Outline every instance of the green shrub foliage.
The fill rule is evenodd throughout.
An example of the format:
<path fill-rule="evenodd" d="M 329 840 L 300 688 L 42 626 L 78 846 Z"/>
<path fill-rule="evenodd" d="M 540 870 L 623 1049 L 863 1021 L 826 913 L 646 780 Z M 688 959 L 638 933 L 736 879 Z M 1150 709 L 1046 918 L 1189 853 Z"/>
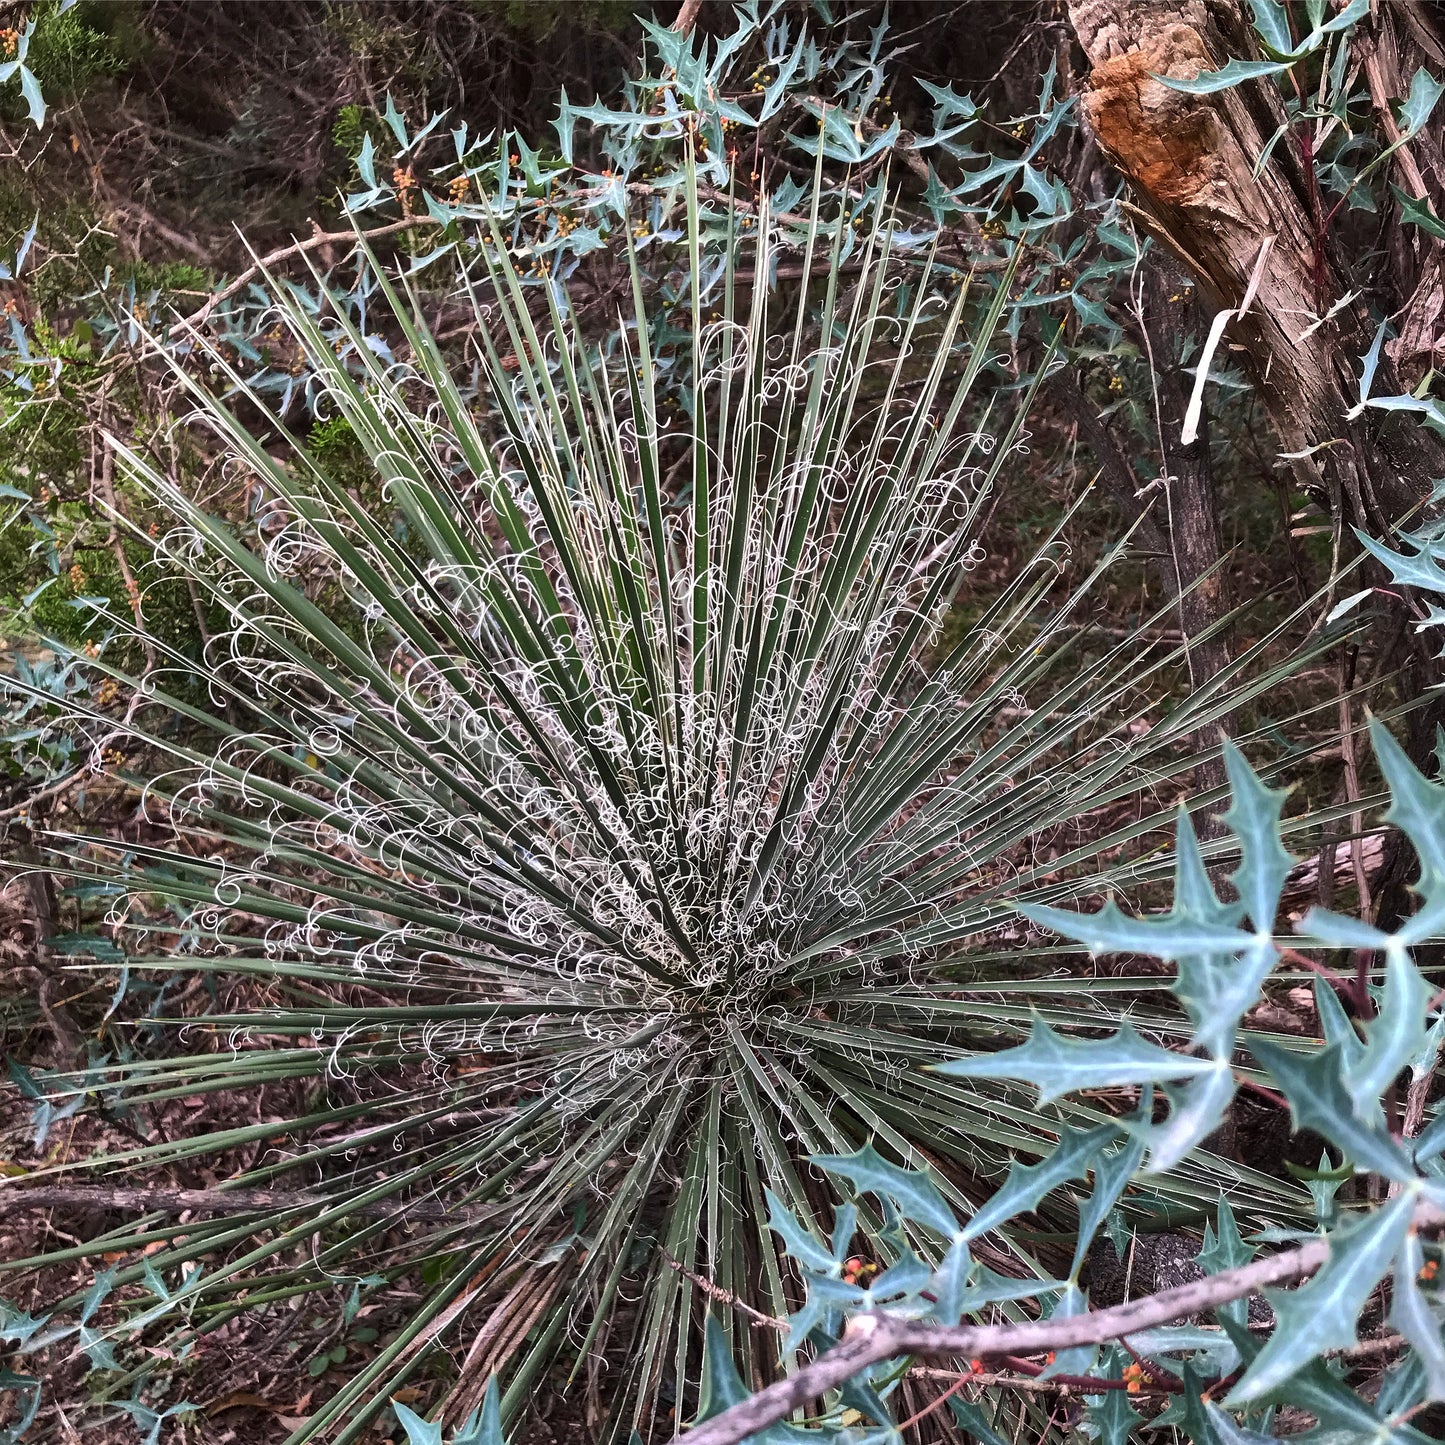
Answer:
<path fill-rule="evenodd" d="M 695 171 L 686 172 L 676 287 L 690 325 L 655 328 L 636 268 L 634 316 L 595 344 L 582 335 L 561 286 L 519 277 L 504 247 L 483 249 L 472 374 L 453 375 L 414 309 L 381 281 L 394 346 L 371 346 L 341 307 L 277 287 L 274 310 L 317 375 L 327 427 L 313 447 L 261 435 L 180 371 L 230 470 L 258 498 L 248 530 L 218 519 L 134 451 L 121 469 L 172 522 L 150 546 L 222 616 L 200 661 L 151 636 L 159 666 L 139 682 L 113 661 L 135 626 L 130 611 L 94 605 L 112 640 L 87 670 L 141 699 L 123 715 L 73 699 L 67 724 L 144 759 L 144 813 L 174 830 L 176 844 L 51 838 L 52 855 L 111 893 L 109 928 L 136 974 L 195 969 L 254 983 L 247 1006 L 177 1030 L 169 1058 L 97 1059 L 86 1078 L 29 1079 L 39 1124 L 86 1098 L 113 1113 L 173 1096 L 315 1081 L 297 1117 L 146 1145 L 71 1168 L 130 1174 L 285 1134 L 287 1154 L 264 1154 L 225 1187 L 291 1189 L 286 1203 L 188 1223 L 167 1246 L 101 1277 L 148 1288 L 95 1345 L 140 1338 L 183 1353 L 241 1308 L 351 1281 L 421 1286 L 412 1316 L 293 1437 L 351 1439 L 472 1305 L 495 1322 L 480 1368 L 505 1369 L 510 1416 L 552 1361 L 612 1351 L 611 1428 L 652 1428 L 661 1391 L 690 1410 L 699 1380 L 697 1272 L 778 1317 L 791 1308 L 768 1211 L 824 1219 L 844 1197 L 805 1161 L 873 1145 L 895 1164 L 946 1160 L 949 1208 L 969 1209 L 1016 1153 L 1042 1153 L 1055 1126 L 1009 1084 L 918 1069 L 944 1047 L 1007 1048 L 1032 1017 L 1077 1024 L 1082 1010 L 1010 936 L 1015 896 L 1044 905 L 1105 877 L 1133 878 L 1129 843 L 1161 825 L 1148 791 L 1193 772 L 1194 737 L 1273 675 L 1244 656 L 1250 681 L 1160 705 L 1179 651 L 1150 630 L 1081 650 L 1080 608 L 1123 548 L 1075 571 L 1056 529 L 964 626 L 940 636 L 950 600 L 981 557 L 980 525 L 1001 469 L 1022 444 L 1023 400 L 993 346 L 1010 280 L 961 289 L 891 263 L 888 211 L 813 213 L 802 261 L 815 285 L 768 290 L 774 229 L 706 254 Z M 1228 1176 L 1254 1206 L 1290 1209 L 1290 1185 L 1195 1154 L 1142 1202 L 1163 1214 Z M 1132 821 L 1101 836 L 1081 823 L 1108 800 L 1140 795 Z M 1179 1060 L 1188 1087 L 1217 1100 L 1227 1065 Z M 265 403 L 217 352 L 212 375 L 248 410 Z M 148 1217 L 85 1250 L 117 1252 L 168 1227 Z M 656 349 L 676 351 L 681 404 L 659 399 Z M 120 1351 L 114 1389 L 141 1390 L 155 1364 Z M 1112 1128 L 1094 1102 L 1055 1105 L 1071 1129 Z M 856 1226 L 883 1251 L 891 1213 L 862 1207 Z M 1130 1016 L 1182 1042 L 1180 1021 L 1143 1003 Z M 1100 989 L 1081 1015 L 1112 1026 L 1116 994 Z M 772 1346 L 740 1339 L 743 1357 L 771 1372 Z"/>

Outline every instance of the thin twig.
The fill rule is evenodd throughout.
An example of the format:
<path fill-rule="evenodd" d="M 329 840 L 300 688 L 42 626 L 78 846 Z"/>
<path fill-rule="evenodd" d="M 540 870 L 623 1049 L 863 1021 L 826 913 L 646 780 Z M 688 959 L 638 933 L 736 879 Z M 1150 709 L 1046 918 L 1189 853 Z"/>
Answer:
<path fill-rule="evenodd" d="M 664 1262 L 671 1268 L 703 1291 L 708 1297 L 730 1306 L 766 1328 L 785 1333 L 790 1329 L 787 1323 L 754 1308 L 729 1291 L 684 1266 L 665 1251 L 660 1251 Z"/>

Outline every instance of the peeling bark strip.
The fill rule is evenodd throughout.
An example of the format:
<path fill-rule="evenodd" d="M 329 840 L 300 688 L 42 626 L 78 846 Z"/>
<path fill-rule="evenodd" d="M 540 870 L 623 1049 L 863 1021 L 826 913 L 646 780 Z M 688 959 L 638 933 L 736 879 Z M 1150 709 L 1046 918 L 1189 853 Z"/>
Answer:
<path fill-rule="evenodd" d="M 1365 303 L 1356 298 L 1319 325 L 1347 292 L 1331 263 L 1326 209 L 1299 137 L 1291 131 L 1277 140 L 1259 177 L 1253 169 L 1287 116 L 1272 83 L 1256 79 L 1210 96 L 1191 96 L 1170 89 L 1154 76 L 1188 79 L 1222 66 L 1228 57 L 1256 55 L 1243 6 L 1236 0 L 1069 0 L 1070 19 L 1092 68 L 1082 99 L 1083 112 L 1103 151 L 1127 178 L 1143 208 L 1138 214 L 1147 228 L 1191 267 L 1219 309 L 1239 309 L 1265 242 L 1271 242 L 1249 312 L 1231 323 L 1231 334 L 1244 345 L 1284 452 L 1301 452 L 1339 438 L 1350 443 L 1343 459 L 1318 453 L 1295 467 L 1301 484 L 1324 489 L 1356 520 L 1380 534 L 1429 492 L 1430 478 L 1445 472 L 1445 447 L 1409 419 L 1368 414 L 1351 422 L 1345 416 L 1357 395 L 1358 358 L 1368 349 L 1373 330 Z M 1399 390 L 1382 371 L 1376 391 Z"/>

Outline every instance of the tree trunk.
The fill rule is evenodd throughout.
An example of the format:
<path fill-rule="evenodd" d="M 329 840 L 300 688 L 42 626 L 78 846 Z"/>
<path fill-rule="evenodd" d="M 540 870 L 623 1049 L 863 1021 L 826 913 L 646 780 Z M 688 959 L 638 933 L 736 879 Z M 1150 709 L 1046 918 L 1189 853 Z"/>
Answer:
<path fill-rule="evenodd" d="M 1361 297 L 1339 304 L 1348 291 L 1331 263 L 1327 216 L 1334 199 L 1322 197 L 1300 134 L 1283 133 L 1258 177 L 1253 168 L 1288 118 L 1272 82 L 1256 80 L 1210 96 L 1190 96 L 1170 89 L 1152 77 L 1188 78 L 1221 67 L 1230 56 L 1254 56 L 1252 34 L 1238 0 L 1069 0 L 1070 18 L 1092 68 L 1083 95 L 1083 112 L 1101 147 L 1132 185 L 1141 222 L 1189 266 L 1218 308 L 1238 309 L 1257 275 L 1252 305 L 1226 333 L 1242 344 L 1284 453 L 1311 453 L 1292 462 L 1300 484 L 1325 495 L 1349 519 L 1382 536 L 1411 507 L 1429 496 L 1431 479 L 1445 474 L 1445 446 L 1408 415 L 1367 411 L 1351 421 L 1346 415 L 1358 397 L 1359 360 L 1368 349 L 1375 329 Z M 1388 356 L 1375 377 L 1376 395 L 1399 391 Z"/>

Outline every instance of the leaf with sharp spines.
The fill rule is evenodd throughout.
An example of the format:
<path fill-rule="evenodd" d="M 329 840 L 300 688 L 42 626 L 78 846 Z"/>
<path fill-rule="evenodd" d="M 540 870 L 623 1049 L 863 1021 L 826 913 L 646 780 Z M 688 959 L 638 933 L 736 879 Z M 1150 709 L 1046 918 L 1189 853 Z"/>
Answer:
<path fill-rule="evenodd" d="M 1241 1425 L 1212 1401 L 1205 1401 L 1204 1406 L 1206 1417 L 1212 1430 L 1217 1445 L 1271 1445 L 1278 1437 L 1258 1433 Z"/>
<path fill-rule="evenodd" d="M 932 1181 L 922 1170 L 903 1168 L 883 1158 L 870 1143 L 854 1155 L 815 1155 L 812 1160 L 816 1166 L 849 1179 L 861 1191 L 869 1191 L 892 1199 L 905 1216 L 938 1232 L 946 1238 L 953 1238 L 958 1228 L 957 1217 Z"/>
<path fill-rule="evenodd" d="M 1120 1148 L 1100 1161 L 1094 1168 L 1094 1189 L 1089 1198 L 1080 1206 L 1078 1234 L 1069 1273 L 1070 1280 L 1077 1280 L 1089 1249 L 1098 1230 L 1124 1192 L 1132 1176 L 1139 1168 L 1145 1148 L 1144 1141 L 1136 1137 L 1125 1140 Z M 1153 1091 L 1146 1091 L 1151 1103 Z M 1147 1111 L 1141 1107 L 1140 1113 L 1147 1115 Z"/>
<path fill-rule="evenodd" d="M 470 1414 L 459 1428 L 451 1445 L 504 1445 L 500 1408 L 500 1387 L 494 1375 L 488 1382 L 481 1407 Z"/>
<path fill-rule="evenodd" d="M 1054 1375 L 1082 1375 L 1092 1372 L 1098 1353 L 1098 1345 L 1083 1345 L 1056 1351 L 1053 1359 L 1046 1367 L 1041 1378 L 1048 1378 Z M 1052 1309 L 1048 1312 L 1047 1319 L 1073 1318 L 1088 1312 L 1088 1301 L 1083 1291 L 1071 1280 L 1060 1294 Z"/>
<path fill-rule="evenodd" d="M 1247 1264 L 1253 1259 L 1254 1252 L 1244 1241 L 1238 1229 L 1233 1211 L 1227 1199 L 1221 1194 L 1217 1207 L 1215 1224 L 1206 1226 L 1203 1245 L 1196 1260 L 1210 1275 Z M 1245 1298 L 1227 1302 L 1216 1308 L 1215 1315 L 1233 1320 L 1242 1326 L 1247 1323 L 1248 1302 Z"/>
<path fill-rule="evenodd" d="M 1124 914 L 1112 900 L 1094 914 L 1081 914 L 1042 905 L 1018 905 L 1019 912 L 1035 924 L 1083 944 L 1094 954 L 1119 953 L 1142 953 L 1171 962 L 1185 955 L 1210 951 L 1233 953 L 1248 945 L 1252 936 L 1238 929 L 1217 924 L 1167 917 L 1137 919 Z"/>
<path fill-rule="evenodd" d="M 1391 803 L 1385 815 L 1387 821 L 1401 828 L 1414 844 L 1421 871 L 1417 888 L 1426 899 L 1437 898 L 1445 884 L 1445 787 L 1430 782 L 1422 775 L 1386 728 L 1376 719 L 1370 725 L 1372 745 L 1391 793 Z"/>
<path fill-rule="evenodd" d="M 1062 1129 L 1058 1146 L 1039 1164 L 1031 1166 L 1013 1163 L 1003 1186 L 979 1208 L 962 1230 L 962 1239 L 973 1239 L 1003 1224 L 1018 1214 L 1032 1210 L 1046 1194 L 1070 1180 L 1083 1177 L 1088 1170 L 1095 1168 L 1105 1148 L 1119 1133 L 1111 1126 L 1102 1126 L 1083 1133 Z"/>
<path fill-rule="evenodd" d="M 1230 877 L 1257 932 L 1273 931 L 1284 881 L 1295 860 L 1281 842 L 1281 815 L 1287 792 L 1267 789 L 1237 747 L 1227 741 L 1223 752 L 1231 787 L 1231 805 L 1224 818 L 1241 845 L 1241 864 Z"/>
<path fill-rule="evenodd" d="M 1427 1398 L 1432 1401 L 1445 1400 L 1445 1343 L 1442 1339 L 1442 1322 L 1439 1312 L 1431 1306 L 1419 1284 L 1419 1277 L 1424 1265 L 1424 1254 L 1418 1235 L 1411 1231 L 1399 1253 L 1394 1276 L 1389 1323 L 1410 1342 L 1425 1374 Z"/>
<path fill-rule="evenodd" d="M 1233 1072 L 1227 1059 L 1211 1060 L 1211 1071 L 1178 1087 L 1164 1085 L 1164 1092 L 1169 1104 L 1169 1114 L 1161 1124 L 1132 1126 L 1134 1131 L 1143 1139 L 1149 1150 L 1145 1173 L 1162 1173 L 1172 1168 L 1219 1127 L 1236 1090 Z"/>
<path fill-rule="evenodd" d="M 808 1268 L 820 1272 L 826 1272 L 837 1267 L 838 1262 L 825 1246 L 816 1239 L 772 1190 L 768 1188 L 764 1194 L 769 1208 L 768 1226 L 782 1238 L 787 1253 Z"/>
<path fill-rule="evenodd" d="M 428 1421 L 400 1401 L 392 1400 L 392 1407 L 406 1433 L 407 1445 L 442 1445 L 442 1423 Z"/>
<path fill-rule="evenodd" d="M 1223 1057 L 1232 1050 L 1238 1025 L 1245 1012 L 1258 1001 L 1260 988 L 1273 970 L 1278 956 L 1272 943 L 1251 938 L 1237 953 L 1213 952 L 1185 955 L 1178 960 L 1178 975 L 1171 989 L 1195 1023 L 1193 1042 L 1215 1057 Z"/>
<path fill-rule="evenodd" d="M 1176 818 L 1175 885 L 1171 917 L 1230 927 L 1237 926 L 1243 913 L 1243 905 L 1236 901 L 1225 902 L 1219 899 L 1206 869 L 1190 814 L 1181 804 Z"/>
<path fill-rule="evenodd" d="M 1122 1389 L 1106 1391 L 1102 1395 L 1086 1396 L 1084 1402 L 1086 1419 L 1097 1432 L 1100 1445 L 1128 1445 L 1132 1431 L 1142 1421 L 1142 1417 L 1130 1407 L 1128 1394 Z M 1107 1368 L 1101 1377 L 1113 1381 L 1122 1381 L 1124 1365 L 1129 1356 L 1116 1346 L 1110 1348 L 1107 1358 Z"/>
<path fill-rule="evenodd" d="M 1316 1009 L 1320 1019 L 1323 1038 L 1327 1046 L 1339 1046 L 1343 1071 L 1347 1072 L 1357 1064 L 1365 1051 L 1365 1045 L 1356 1032 L 1349 1017 L 1345 1012 L 1337 991 L 1326 979 L 1316 976 L 1313 987 Z"/>
<path fill-rule="evenodd" d="M 1333 1045 L 1306 1056 L 1264 1038 L 1253 1037 L 1249 1046 L 1255 1057 L 1265 1067 L 1288 1098 L 1296 1128 L 1311 1128 L 1339 1147 L 1359 1167 L 1402 1182 L 1414 1179 L 1414 1170 L 1408 1157 L 1380 1124 L 1361 1120 L 1344 1085 L 1340 1045 Z"/>
<path fill-rule="evenodd" d="M 1081 1089 L 1151 1083 L 1191 1077 L 1213 1069 L 1212 1061 L 1175 1053 L 1146 1041 L 1126 1022 L 1109 1038 L 1080 1040 L 1056 1033 L 1043 1019 L 1036 1017 L 1027 1043 L 992 1054 L 977 1055 L 932 1066 L 937 1072 L 958 1077 L 1022 1080 L 1037 1087 L 1040 1104 Z"/>
<path fill-rule="evenodd" d="M 705 1324 L 705 1361 L 695 1423 L 701 1423 L 748 1398 L 750 1392 L 738 1373 L 724 1330 L 716 1318 L 709 1314 Z"/>
<path fill-rule="evenodd" d="M 1347 1348 L 1355 1343 L 1357 1317 L 1375 1286 L 1388 1271 L 1410 1227 L 1416 1205 L 1414 1191 L 1405 1191 L 1380 1208 L 1330 1235 L 1330 1257 L 1313 1279 L 1295 1291 L 1268 1293 L 1279 1323 L 1225 1403 L 1241 1407 L 1257 1401 L 1328 1350 Z"/>
<path fill-rule="evenodd" d="M 950 1326 L 958 1324 L 962 1316 L 966 1293 L 976 1266 L 967 1243 L 961 1240 L 951 1245 L 933 1276 L 929 1289 L 934 1299 L 934 1313 L 941 1322 Z"/>
<path fill-rule="evenodd" d="M 1432 992 L 1409 957 L 1393 949 L 1387 955 L 1385 987 L 1374 1018 L 1367 1026 L 1367 1044 L 1359 1058 L 1345 1066 L 1345 1082 L 1360 1118 L 1373 1118 L 1378 1109 L 1380 1096 L 1423 1047 L 1425 1006 Z"/>
<path fill-rule="evenodd" d="M 1389 943 L 1390 935 L 1361 920 L 1327 910 L 1312 907 L 1305 915 L 1297 930 L 1305 942 L 1318 944 L 1327 947 L 1384 949 Z"/>

